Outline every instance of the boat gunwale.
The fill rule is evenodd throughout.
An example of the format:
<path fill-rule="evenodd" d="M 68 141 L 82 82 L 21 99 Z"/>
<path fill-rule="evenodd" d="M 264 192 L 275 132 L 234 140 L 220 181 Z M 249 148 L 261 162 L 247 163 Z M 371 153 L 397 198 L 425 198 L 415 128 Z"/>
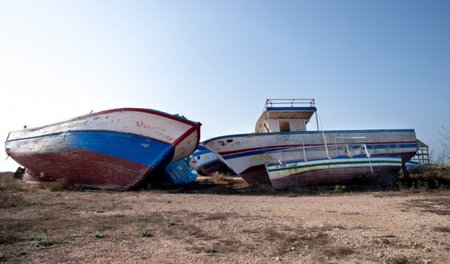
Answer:
<path fill-rule="evenodd" d="M 9 134 L 13 133 L 20 132 L 30 132 L 49 127 L 67 123 L 80 120 L 91 117 L 94 117 L 99 115 L 117 112 L 139 112 L 143 113 L 152 114 L 183 123 L 189 125 L 197 127 L 201 126 L 200 122 L 193 121 L 174 115 L 164 112 L 152 109 L 140 108 L 126 107 L 121 108 L 117 108 L 105 110 L 84 115 L 79 116 L 66 120 L 58 122 L 36 127 L 21 129 L 9 132 Z"/>
<path fill-rule="evenodd" d="M 391 132 L 411 132 L 415 133 L 415 129 L 360 129 L 356 130 L 331 130 L 309 131 L 287 131 L 281 132 L 259 133 L 251 133 L 233 134 L 215 137 L 206 140 L 200 143 L 205 145 L 213 141 L 226 138 L 247 137 L 252 137 L 264 135 L 268 136 L 277 135 L 284 135 L 307 134 L 311 134 L 334 133 L 362 133 L 360 132 L 368 133 Z"/>

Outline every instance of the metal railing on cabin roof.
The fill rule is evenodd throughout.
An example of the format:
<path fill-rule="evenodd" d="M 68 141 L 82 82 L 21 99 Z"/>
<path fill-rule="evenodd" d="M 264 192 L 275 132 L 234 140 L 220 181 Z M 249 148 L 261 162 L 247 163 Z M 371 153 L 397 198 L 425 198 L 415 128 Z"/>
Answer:
<path fill-rule="evenodd" d="M 315 99 L 311 98 L 294 98 L 290 99 L 266 99 L 265 105 L 263 111 L 264 117 L 261 118 L 268 119 L 269 119 L 269 107 L 278 107 L 282 108 L 283 107 L 287 108 L 292 107 L 292 108 L 297 107 L 314 107 L 313 111 L 314 111 L 316 118 L 317 131 L 319 131 L 319 122 L 318 118 L 317 111 L 315 108 Z M 270 129 L 266 132 L 271 132 Z"/>
<path fill-rule="evenodd" d="M 270 107 L 278 106 L 285 107 L 287 106 L 292 107 L 299 107 L 304 106 L 306 105 L 310 107 L 314 107 L 315 105 L 315 99 L 309 98 L 305 98 L 307 99 L 266 99 L 265 108 Z"/>

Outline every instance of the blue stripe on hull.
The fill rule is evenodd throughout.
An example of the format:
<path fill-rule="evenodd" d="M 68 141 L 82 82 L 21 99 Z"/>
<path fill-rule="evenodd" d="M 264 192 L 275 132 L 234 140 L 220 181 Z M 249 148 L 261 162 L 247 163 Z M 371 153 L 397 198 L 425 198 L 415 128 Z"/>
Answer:
<path fill-rule="evenodd" d="M 166 158 L 169 155 L 173 155 L 174 147 L 171 145 L 157 140 L 132 134 L 128 134 L 108 131 L 75 131 L 62 134 L 67 142 L 69 147 L 82 149 L 130 161 L 135 163 L 144 165 L 150 167 L 154 167 L 164 159 L 171 160 Z"/>
<path fill-rule="evenodd" d="M 24 139 L 7 141 L 4 146 L 19 153 L 39 154 L 68 152 L 74 149 L 79 149 L 109 156 L 124 160 L 147 167 L 154 167 L 163 161 L 170 161 L 174 152 L 174 147 L 170 144 L 146 137 L 130 134 L 108 131 L 68 131 L 70 132 L 59 133 Z"/>
<path fill-rule="evenodd" d="M 280 151 L 283 150 L 287 150 L 291 148 L 300 148 L 297 146 L 293 147 L 275 147 L 266 149 L 251 151 L 240 153 L 228 155 L 223 155 L 223 158 L 227 160 L 241 157 L 245 156 L 249 156 L 263 154 L 270 152 Z M 367 144 L 367 148 L 371 150 L 380 149 L 391 149 L 412 148 L 417 148 L 417 144 L 391 144 L 373 145 Z M 322 150 L 325 148 L 322 146 L 318 147 L 312 148 L 307 148 L 307 152 L 317 150 Z"/>

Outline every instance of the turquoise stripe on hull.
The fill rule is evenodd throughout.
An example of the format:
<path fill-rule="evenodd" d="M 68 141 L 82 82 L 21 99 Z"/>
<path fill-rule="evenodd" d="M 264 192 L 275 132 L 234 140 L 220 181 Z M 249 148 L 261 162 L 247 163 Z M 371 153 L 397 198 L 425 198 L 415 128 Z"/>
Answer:
<path fill-rule="evenodd" d="M 297 169 L 308 168 L 312 168 L 322 166 L 327 166 L 344 167 L 340 165 L 361 165 L 368 166 L 387 163 L 389 164 L 401 166 L 401 159 L 395 160 L 389 159 L 379 160 L 381 159 L 377 159 L 371 160 L 367 159 L 366 160 L 362 160 L 340 161 L 336 161 L 322 162 L 314 164 L 308 164 L 289 167 L 276 168 L 272 169 L 268 169 L 269 172 L 280 171 Z"/>

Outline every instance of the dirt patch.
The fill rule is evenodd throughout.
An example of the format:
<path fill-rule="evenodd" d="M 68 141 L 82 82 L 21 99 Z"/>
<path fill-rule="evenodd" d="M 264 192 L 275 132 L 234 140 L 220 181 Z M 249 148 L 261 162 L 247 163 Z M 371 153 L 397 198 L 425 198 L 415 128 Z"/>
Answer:
<path fill-rule="evenodd" d="M 434 227 L 433 230 L 437 232 L 439 232 L 450 233 L 450 226 L 446 227 Z"/>
<path fill-rule="evenodd" d="M 421 210 L 423 212 L 427 212 L 436 214 L 441 215 L 450 215 L 450 197 L 444 197 L 436 197 L 420 199 L 415 199 L 409 200 L 406 204 L 405 202 L 405 206 L 407 210 L 411 210 L 412 208 L 416 208 Z"/>
<path fill-rule="evenodd" d="M 448 216 L 450 192 L 446 190 L 429 192 L 392 191 L 388 192 L 349 192 L 336 194 L 332 191 L 308 192 L 291 190 L 283 192 L 261 189 L 253 189 L 238 179 L 229 178 L 200 181 L 182 188 L 124 192 L 92 191 L 52 191 L 14 180 L 11 175 L 1 175 L 0 180 L 0 257 L 8 263 L 222 263 L 383 263 L 403 256 L 411 263 L 450 263 L 450 249 L 449 240 L 450 220 Z M 152 235 L 142 236 L 143 231 Z"/>

